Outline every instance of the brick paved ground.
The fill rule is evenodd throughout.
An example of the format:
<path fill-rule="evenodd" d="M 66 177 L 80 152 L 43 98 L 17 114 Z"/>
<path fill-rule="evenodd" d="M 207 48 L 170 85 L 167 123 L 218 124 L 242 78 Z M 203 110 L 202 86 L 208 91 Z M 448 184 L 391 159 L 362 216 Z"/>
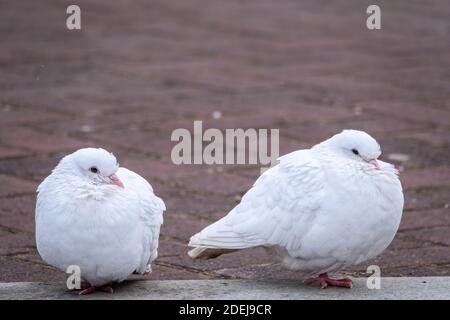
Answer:
<path fill-rule="evenodd" d="M 45 0 L 36 4 L 30 1 L 0 1 L 0 281 L 35 281 L 64 279 L 64 274 L 45 265 L 37 255 L 34 238 L 35 188 L 63 155 L 83 146 L 101 146 L 115 152 L 121 163 L 148 178 L 166 202 L 168 209 L 161 237 L 160 254 L 152 279 L 189 279 L 230 277 L 251 278 L 291 278 L 296 274 L 280 270 L 261 248 L 226 256 L 213 261 L 193 263 L 185 254 L 188 237 L 227 212 L 258 176 L 258 168 L 245 166 L 174 166 L 170 159 L 172 130 L 181 127 L 192 128 L 193 120 L 204 120 L 204 126 L 222 128 L 280 128 L 281 154 L 311 145 L 345 128 L 363 129 L 374 135 L 382 144 L 385 160 L 392 153 L 407 154 L 410 160 L 394 162 L 403 169 L 401 178 L 405 188 L 406 206 L 401 228 L 394 242 L 384 254 L 375 260 L 386 275 L 450 275 L 450 58 L 450 3 L 446 1 L 377 1 L 382 8 L 382 31 L 368 31 L 365 27 L 365 8 L 373 1 L 210 1 L 206 0 L 172 1 L 76 1 L 82 8 L 82 32 L 65 30 L 65 9 L 69 2 Z M 222 111 L 222 118 L 213 120 L 211 113 Z M 352 269 L 362 272 L 372 261 Z"/>

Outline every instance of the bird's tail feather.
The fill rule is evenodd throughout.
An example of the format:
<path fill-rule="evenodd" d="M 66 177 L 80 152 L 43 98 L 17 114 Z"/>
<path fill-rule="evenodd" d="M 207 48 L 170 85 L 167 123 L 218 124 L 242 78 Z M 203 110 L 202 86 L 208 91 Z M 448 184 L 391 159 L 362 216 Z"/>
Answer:
<path fill-rule="evenodd" d="M 189 246 L 196 247 L 187 253 L 189 256 L 195 259 L 209 259 L 214 258 L 223 254 L 246 248 L 258 246 L 234 231 L 233 228 L 228 225 L 225 217 L 209 226 L 204 229 L 190 238 Z"/>
<path fill-rule="evenodd" d="M 218 249 L 203 247 L 196 247 L 188 252 L 188 254 L 191 258 L 196 259 L 203 260 L 212 259 L 217 257 L 223 254 L 233 252 L 237 250 L 231 249 Z"/>

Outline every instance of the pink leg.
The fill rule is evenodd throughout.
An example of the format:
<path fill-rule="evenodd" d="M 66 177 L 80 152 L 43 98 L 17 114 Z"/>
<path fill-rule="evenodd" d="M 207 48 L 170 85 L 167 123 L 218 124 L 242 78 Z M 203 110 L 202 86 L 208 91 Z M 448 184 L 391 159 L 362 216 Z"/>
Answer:
<path fill-rule="evenodd" d="M 98 288 L 103 292 L 112 294 L 114 291 L 112 287 L 112 284 L 107 284 L 109 285 L 105 285 Z"/>
<path fill-rule="evenodd" d="M 91 287 L 91 285 L 87 283 L 81 283 L 80 288 L 78 289 L 74 288 L 76 289 L 68 289 L 66 290 L 67 292 L 80 291 L 87 289 Z"/>
<path fill-rule="evenodd" d="M 96 291 L 97 291 L 97 289 L 103 292 L 110 293 L 112 294 L 113 292 L 112 284 L 109 284 L 98 287 L 87 284 L 83 283 L 85 284 L 81 284 L 81 288 L 79 289 L 69 290 L 72 291 L 79 291 L 79 295 L 85 295 L 90 294 Z"/>
<path fill-rule="evenodd" d="M 112 294 L 114 292 L 112 286 L 110 285 L 106 285 L 98 287 L 92 286 L 91 286 L 79 292 L 79 295 L 86 295 L 95 292 L 97 289 L 103 292 Z"/>
<path fill-rule="evenodd" d="M 353 285 L 352 280 L 348 278 L 338 279 L 333 279 L 329 278 L 327 273 L 323 273 L 325 274 L 320 274 L 318 277 L 308 278 L 304 280 L 304 283 L 309 284 L 319 283 L 321 289 L 325 289 L 329 286 L 343 287 L 347 288 L 351 288 Z"/>
<path fill-rule="evenodd" d="M 90 294 L 96 291 L 96 287 L 91 285 L 92 286 L 87 287 L 87 288 L 80 291 L 79 294 L 80 295 L 85 295 Z"/>

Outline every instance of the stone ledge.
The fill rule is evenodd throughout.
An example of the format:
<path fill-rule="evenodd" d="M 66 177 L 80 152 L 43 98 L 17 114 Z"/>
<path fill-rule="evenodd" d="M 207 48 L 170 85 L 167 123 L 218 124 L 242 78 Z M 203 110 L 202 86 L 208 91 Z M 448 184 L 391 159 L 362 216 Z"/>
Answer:
<path fill-rule="evenodd" d="M 354 279 L 354 285 L 353 289 L 335 288 L 328 288 L 323 290 L 316 287 L 306 286 L 301 281 L 275 280 L 177 280 L 155 281 L 127 281 L 114 287 L 114 294 L 108 294 L 100 292 L 85 296 L 80 296 L 73 292 L 67 292 L 63 283 L 56 282 L 46 283 L 20 282 L 0 283 L 0 299 L 95 299 L 147 299 L 151 300 L 168 299 L 199 299 L 212 300 L 221 299 L 225 300 L 236 299 L 249 300 L 269 299 L 304 299 L 308 300 L 319 299 L 341 299 L 345 300 L 362 299 L 375 299 L 379 300 L 392 299 L 450 299 L 450 277 L 386 277 L 381 279 L 381 290 L 369 290 L 366 286 L 366 278 L 360 278 Z"/>

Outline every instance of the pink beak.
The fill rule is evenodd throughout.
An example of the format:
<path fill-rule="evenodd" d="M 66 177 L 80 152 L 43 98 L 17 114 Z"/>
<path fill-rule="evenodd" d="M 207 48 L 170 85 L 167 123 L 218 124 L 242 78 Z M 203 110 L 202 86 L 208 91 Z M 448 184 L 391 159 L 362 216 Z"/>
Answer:
<path fill-rule="evenodd" d="M 375 168 L 375 169 L 379 170 L 380 169 L 379 164 L 376 159 L 371 159 L 373 160 L 369 160 L 368 163 L 372 164 Z"/>
<path fill-rule="evenodd" d="M 111 179 L 111 184 L 113 184 L 121 188 L 124 188 L 124 184 L 122 182 L 114 173 L 113 175 L 109 176 L 110 181 Z"/>

